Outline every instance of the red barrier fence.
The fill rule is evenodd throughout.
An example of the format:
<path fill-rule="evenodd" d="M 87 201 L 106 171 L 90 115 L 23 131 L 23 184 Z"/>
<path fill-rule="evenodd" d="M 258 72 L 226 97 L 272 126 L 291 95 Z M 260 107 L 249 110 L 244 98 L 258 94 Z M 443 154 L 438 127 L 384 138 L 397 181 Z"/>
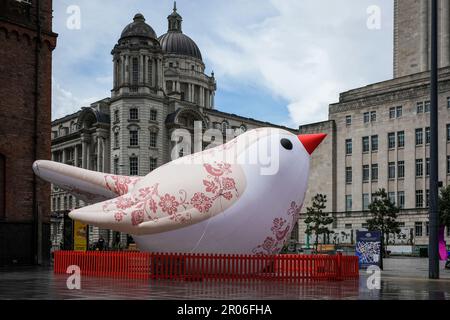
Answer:
<path fill-rule="evenodd" d="M 65 273 L 70 265 L 79 265 L 82 275 L 104 277 L 140 279 L 205 280 L 286 280 L 290 281 L 309 280 L 335 280 L 354 279 L 359 277 L 358 258 L 354 256 L 332 255 L 270 255 L 266 256 L 256 255 L 210 254 L 127 252 L 73 251 L 54 251 L 54 272 L 59 274 Z"/>

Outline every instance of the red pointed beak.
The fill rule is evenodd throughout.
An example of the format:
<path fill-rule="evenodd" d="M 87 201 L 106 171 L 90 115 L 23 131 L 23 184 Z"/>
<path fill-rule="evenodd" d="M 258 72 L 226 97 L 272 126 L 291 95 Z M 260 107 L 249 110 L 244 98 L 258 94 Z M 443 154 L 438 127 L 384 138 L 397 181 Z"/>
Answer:
<path fill-rule="evenodd" d="M 324 139 L 324 138 L 328 135 L 323 133 L 320 133 L 316 134 L 306 134 L 298 135 L 298 137 L 309 154 L 311 155 L 313 152 L 317 147 Z"/>

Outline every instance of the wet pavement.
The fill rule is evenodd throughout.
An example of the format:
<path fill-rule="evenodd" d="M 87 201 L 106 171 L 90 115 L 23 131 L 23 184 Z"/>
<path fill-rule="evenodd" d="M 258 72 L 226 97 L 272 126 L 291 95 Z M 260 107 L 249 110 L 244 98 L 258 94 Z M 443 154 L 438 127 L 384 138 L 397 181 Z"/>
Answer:
<path fill-rule="evenodd" d="M 428 260 L 421 258 L 391 258 L 385 260 L 385 270 L 381 274 L 381 282 L 380 289 L 369 289 L 367 285 L 368 275 L 365 270 L 361 270 L 359 280 L 304 282 L 297 283 L 271 282 L 242 283 L 238 282 L 194 282 L 159 280 L 122 280 L 106 278 L 81 277 L 81 290 L 69 290 L 66 285 L 67 275 L 55 275 L 50 268 L 28 267 L 18 267 L 14 269 L 0 269 L 0 299 L 200 299 L 204 300 L 211 299 L 305 299 L 321 300 L 342 299 L 355 300 L 404 299 L 437 300 L 450 299 L 450 270 L 441 269 L 441 280 L 428 280 Z"/>

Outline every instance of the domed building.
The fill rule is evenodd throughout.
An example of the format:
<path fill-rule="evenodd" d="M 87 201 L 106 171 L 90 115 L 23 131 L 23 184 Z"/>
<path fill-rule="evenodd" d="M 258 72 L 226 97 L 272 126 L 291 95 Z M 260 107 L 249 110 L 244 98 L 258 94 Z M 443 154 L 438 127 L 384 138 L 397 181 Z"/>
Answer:
<path fill-rule="evenodd" d="M 113 65 L 113 79 L 111 96 L 91 104 L 77 112 L 52 122 L 52 160 L 92 170 L 121 175 L 138 175 L 142 176 L 177 157 L 198 151 L 193 142 L 194 126 L 202 130 L 215 129 L 216 141 L 224 142 L 249 129 L 265 126 L 281 127 L 276 125 L 216 110 L 214 106 L 216 83 L 213 72 L 209 75 L 205 73 L 205 65 L 202 54 L 198 46 L 182 29 L 183 20 L 174 3 L 173 11 L 168 17 L 168 31 L 159 37 L 141 12 L 137 13 L 129 24 L 125 26 L 111 52 Z M 52 226 L 52 242 L 57 248 L 62 240 L 63 229 L 71 230 L 61 222 L 71 223 L 71 219 L 63 219 L 72 208 L 86 204 L 60 189 L 52 188 L 52 210 L 54 222 Z M 91 243 L 96 243 L 100 233 L 110 246 L 122 246 L 131 241 L 126 235 L 89 226 L 89 238 Z M 63 242 L 66 249 L 74 248 L 68 240 Z M 208 143 L 204 141 L 200 147 L 205 147 Z M 191 136 L 191 141 L 186 141 L 187 136 Z M 295 129 L 284 128 L 295 133 Z"/>

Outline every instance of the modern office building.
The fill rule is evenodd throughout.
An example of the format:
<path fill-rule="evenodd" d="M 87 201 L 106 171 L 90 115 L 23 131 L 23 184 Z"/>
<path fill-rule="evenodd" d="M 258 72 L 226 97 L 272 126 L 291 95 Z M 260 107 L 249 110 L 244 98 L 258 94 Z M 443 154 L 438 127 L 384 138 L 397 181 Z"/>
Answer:
<path fill-rule="evenodd" d="M 401 234 L 391 238 L 392 243 L 409 246 L 412 250 L 428 246 L 428 236 L 429 156 L 430 129 L 429 72 L 430 1 L 394 1 L 394 78 L 341 93 L 337 103 L 330 104 L 328 121 L 301 126 L 300 133 L 324 132 L 330 134 L 313 155 L 310 184 L 303 212 L 310 203 L 311 197 L 318 193 L 326 194 L 328 199 L 327 210 L 336 218 L 332 228 L 335 232 L 329 240 L 333 243 L 355 243 L 355 230 L 365 230 L 368 217 L 368 206 L 375 192 L 380 188 L 386 189 L 388 196 L 402 209 L 398 220 L 401 224 Z M 446 186 L 450 180 L 450 59 L 449 26 L 450 14 L 449 1 L 439 1 L 440 11 L 439 108 L 439 180 Z M 299 229 L 299 242 L 305 243 L 303 214 Z"/>

